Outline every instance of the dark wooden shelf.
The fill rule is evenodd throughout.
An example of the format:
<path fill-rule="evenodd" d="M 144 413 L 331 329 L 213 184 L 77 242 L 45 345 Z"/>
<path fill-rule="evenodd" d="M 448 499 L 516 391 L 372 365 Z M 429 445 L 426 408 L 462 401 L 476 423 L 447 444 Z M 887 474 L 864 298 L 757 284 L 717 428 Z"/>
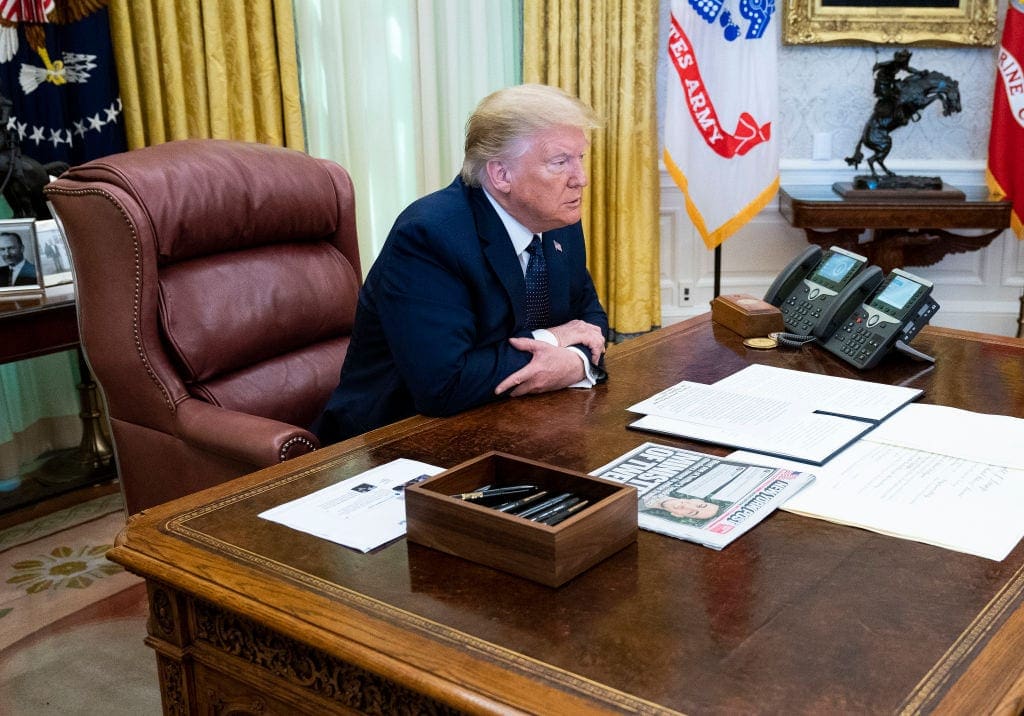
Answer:
<path fill-rule="evenodd" d="M 1009 202 L 992 200 L 984 186 L 959 187 L 964 197 L 950 196 L 944 191 L 938 199 L 926 190 L 902 197 L 887 193 L 878 197 L 842 196 L 830 186 L 802 185 L 780 188 L 779 211 L 793 227 L 804 229 L 808 241 L 826 248 L 835 245 L 863 255 L 887 272 L 896 267 L 930 266 L 948 255 L 982 249 L 1009 226 L 1011 207 Z M 953 233 L 953 229 L 977 231 L 973 234 Z"/>

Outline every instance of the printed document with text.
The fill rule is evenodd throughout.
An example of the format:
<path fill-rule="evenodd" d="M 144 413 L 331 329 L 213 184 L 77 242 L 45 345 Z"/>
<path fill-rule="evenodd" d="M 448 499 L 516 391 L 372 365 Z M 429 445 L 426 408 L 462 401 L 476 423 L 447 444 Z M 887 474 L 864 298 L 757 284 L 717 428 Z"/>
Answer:
<path fill-rule="evenodd" d="M 881 421 L 922 394 L 921 390 L 758 365 L 752 365 L 712 385 L 684 381 L 632 406 L 628 410 L 646 416 L 630 424 L 632 428 L 667 434 L 744 449 L 820 465 L 872 429 Z"/>
<path fill-rule="evenodd" d="M 413 460 L 400 458 L 364 472 L 331 486 L 263 512 L 258 516 L 366 553 L 404 535 L 406 530 L 404 491 L 405 486 L 442 472 L 444 468 Z"/>
<path fill-rule="evenodd" d="M 1024 499 L 1024 419 L 976 413 L 935 405 L 909 405 L 823 466 L 815 469 L 817 480 L 783 506 L 788 511 L 1000 561 L 1024 538 L 1024 521 L 1020 517 Z M 781 463 L 751 452 L 736 452 L 729 459 L 776 465 Z"/>

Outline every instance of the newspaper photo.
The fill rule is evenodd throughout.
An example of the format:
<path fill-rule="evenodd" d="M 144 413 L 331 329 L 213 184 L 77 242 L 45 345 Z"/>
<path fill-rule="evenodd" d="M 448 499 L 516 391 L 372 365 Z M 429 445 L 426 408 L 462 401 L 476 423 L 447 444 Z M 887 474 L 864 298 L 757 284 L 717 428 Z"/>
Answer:
<path fill-rule="evenodd" d="M 634 486 L 638 490 L 639 528 L 698 543 L 714 549 L 721 549 L 749 530 L 815 478 L 813 474 L 722 458 L 693 451 L 647 442 L 591 473 L 594 476 Z"/>

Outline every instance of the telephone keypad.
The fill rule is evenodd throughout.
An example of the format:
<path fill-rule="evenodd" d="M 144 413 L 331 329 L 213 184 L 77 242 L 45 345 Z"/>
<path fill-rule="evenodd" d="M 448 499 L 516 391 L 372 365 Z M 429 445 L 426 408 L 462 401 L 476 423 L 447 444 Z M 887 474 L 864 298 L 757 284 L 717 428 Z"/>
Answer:
<path fill-rule="evenodd" d="M 852 315 L 850 320 L 832 337 L 841 344 L 840 351 L 854 361 L 864 363 L 886 340 L 886 336 L 868 328 L 879 322 L 877 320 L 871 322 L 866 312 L 858 310 Z"/>
<path fill-rule="evenodd" d="M 787 330 L 804 335 L 810 334 L 811 330 L 816 324 L 822 313 L 821 300 L 813 301 L 808 298 L 799 298 L 794 294 L 780 307 Z M 815 289 L 814 293 L 817 297 L 820 293 Z M 804 292 L 809 295 L 805 287 Z"/>

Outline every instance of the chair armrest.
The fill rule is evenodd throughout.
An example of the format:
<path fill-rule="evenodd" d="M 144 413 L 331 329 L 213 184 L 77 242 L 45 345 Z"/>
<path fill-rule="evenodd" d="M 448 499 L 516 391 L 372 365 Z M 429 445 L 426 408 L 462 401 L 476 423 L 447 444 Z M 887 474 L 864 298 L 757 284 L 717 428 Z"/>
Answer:
<path fill-rule="evenodd" d="M 177 406 L 177 436 L 181 439 L 203 449 L 234 460 L 260 467 L 266 467 L 320 448 L 318 439 L 309 431 L 282 422 L 225 409 L 197 399 L 188 399 Z"/>

